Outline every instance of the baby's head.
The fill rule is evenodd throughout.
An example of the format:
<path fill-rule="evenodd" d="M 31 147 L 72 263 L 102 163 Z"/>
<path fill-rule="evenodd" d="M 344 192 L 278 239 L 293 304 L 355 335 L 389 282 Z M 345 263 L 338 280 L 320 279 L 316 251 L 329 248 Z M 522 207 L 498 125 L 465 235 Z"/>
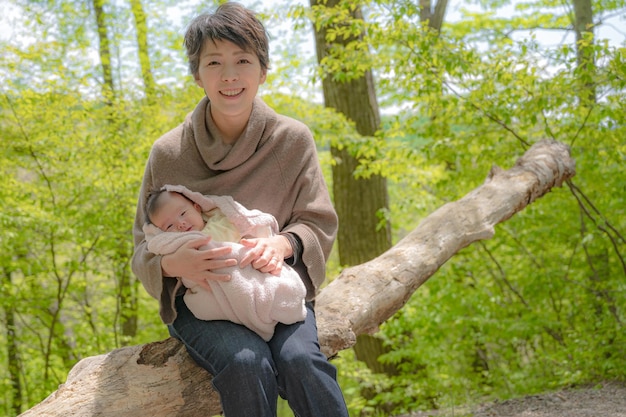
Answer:
<path fill-rule="evenodd" d="M 168 191 L 164 189 L 160 189 L 150 193 L 146 203 L 146 218 L 148 222 L 154 225 L 163 231 L 170 232 L 199 231 L 203 229 L 205 224 L 200 206 L 178 192 Z"/>

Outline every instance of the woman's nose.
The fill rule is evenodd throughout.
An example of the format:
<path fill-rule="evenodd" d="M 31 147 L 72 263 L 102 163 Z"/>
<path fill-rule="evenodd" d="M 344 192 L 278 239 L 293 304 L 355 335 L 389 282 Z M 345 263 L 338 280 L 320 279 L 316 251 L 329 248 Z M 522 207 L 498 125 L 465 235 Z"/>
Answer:
<path fill-rule="evenodd" d="M 238 73 L 236 67 L 231 65 L 227 65 L 224 69 L 222 73 L 222 80 L 227 82 L 232 81 L 234 81 L 238 79 Z"/>

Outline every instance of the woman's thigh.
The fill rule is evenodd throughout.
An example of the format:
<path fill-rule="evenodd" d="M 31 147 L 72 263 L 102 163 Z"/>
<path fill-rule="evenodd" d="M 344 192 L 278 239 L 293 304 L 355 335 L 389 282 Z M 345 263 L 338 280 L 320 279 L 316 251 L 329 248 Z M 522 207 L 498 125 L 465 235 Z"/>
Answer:
<path fill-rule="evenodd" d="M 181 297 L 177 297 L 176 304 L 178 315 L 173 324 L 169 326 L 170 334 L 179 339 L 184 343 L 190 355 L 198 364 L 215 376 L 234 362 L 254 358 L 258 360 L 269 361 L 273 368 L 272 354 L 267 343 L 260 336 L 243 326 L 227 321 L 211 321 L 199 320 L 192 314 L 184 303 Z"/>
<path fill-rule="evenodd" d="M 328 361 L 326 357 L 320 350 L 315 315 L 312 305 L 307 302 L 307 316 L 305 321 L 289 325 L 278 324 L 275 330 L 274 337 L 268 342 L 279 377 L 279 384 L 283 387 L 293 379 L 303 380 L 308 379 L 315 380 L 320 378 L 319 371 L 334 378 L 336 375 L 336 369 Z"/>
<path fill-rule="evenodd" d="M 314 354 L 321 353 L 318 339 L 316 319 L 313 307 L 311 303 L 306 303 L 307 315 L 304 321 L 293 324 L 287 325 L 280 323 L 277 324 L 273 338 L 268 343 L 275 359 L 279 362 L 281 357 L 285 360 L 290 360 L 294 356 Z"/>

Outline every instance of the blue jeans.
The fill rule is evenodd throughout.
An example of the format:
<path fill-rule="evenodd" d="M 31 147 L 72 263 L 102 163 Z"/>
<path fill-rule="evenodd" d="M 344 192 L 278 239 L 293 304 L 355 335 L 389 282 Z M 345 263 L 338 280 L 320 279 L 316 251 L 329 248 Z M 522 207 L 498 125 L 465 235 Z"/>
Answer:
<path fill-rule="evenodd" d="M 278 324 L 272 339 L 268 342 L 246 327 L 227 321 L 205 321 L 195 318 L 179 295 L 176 299 L 177 317 L 173 324 L 168 326 L 170 334 L 183 342 L 192 358 L 202 367 L 213 375 L 213 385 L 220 395 L 223 410 L 226 417 L 276 417 L 278 395 L 286 399 L 296 417 L 349 417 L 342 393 L 336 379 L 336 369 L 320 350 L 314 311 L 311 304 L 307 303 L 307 316 L 305 321 L 290 325 Z"/>

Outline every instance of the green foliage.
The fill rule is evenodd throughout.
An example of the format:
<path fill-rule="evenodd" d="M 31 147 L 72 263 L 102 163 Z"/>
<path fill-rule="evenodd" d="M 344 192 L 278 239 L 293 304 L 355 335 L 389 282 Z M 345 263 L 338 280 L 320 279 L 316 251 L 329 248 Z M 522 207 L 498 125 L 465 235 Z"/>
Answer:
<path fill-rule="evenodd" d="M 625 262 L 624 215 L 625 189 L 619 167 L 624 167 L 624 117 L 623 50 L 599 41 L 593 48 L 598 69 L 580 68 L 573 44 L 547 48 L 532 37 L 515 42 L 502 34 L 506 26 L 483 14 L 473 25 L 457 24 L 441 35 L 422 28 L 410 19 L 390 16 L 378 26 L 382 32 L 370 34 L 383 64 L 378 86 L 387 102 L 406 109 L 389 121 L 381 135 L 388 142 L 398 140 L 423 158 L 423 165 L 403 153 L 384 152 L 384 158 L 394 159 L 380 164 L 393 180 L 390 191 L 394 202 L 409 202 L 405 211 L 396 203 L 391 216 L 398 239 L 438 205 L 460 197 L 482 183 L 493 163 L 508 169 L 532 142 L 548 137 L 570 144 L 578 173 L 574 180 L 529 207 L 498 228 L 494 239 L 465 249 L 448 262 L 408 303 L 396 316 L 383 325 L 381 333 L 392 350 L 379 360 L 398 365 L 400 375 L 361 375 L 361 384 L 375 386 L 375 395 L 367 393 L 370 414 L 391 409 L 391 414 L 481 400 L 485 397 L 502 398 L 601 379 L 624 379 L 624 348 Z M 584 101 L 578 93 L 592 82 L 599 93 L 597 102 Z M 529 22 L 507 20 L 507 30 Z M 388 127 L 400 125 L 400 136 Z M 394 172 L 407 173 L 400 182 Z M 439 174 L 429 168 L 440 167 Z M 412 167 L 427 167 L 416 172 Z"/>
<path fill-rule="evenodd" d="M 49 92 L 21 91 L 19 96 L 6 93 L 2 98 L 2 111 L 5 116 L 2 131 L 6 144 L 2 157 L 2 231 L 0 235 L 3 268 L 9 279 L 6 283 L 11 298 L 3 299 L 3 309 L 14 306 L 19 327 L 16 332 L 21 357 L 31 359 L 21 362 L 24 381 L 37 380 L 38 384 L 25 384 L 27 400 L 36 402 L 46 396 L 64 381 L 67 370 L 83 357 L 99 354 L 120 346 L 118 291 L 120 275 L 130 276 L 129 259 L 132 253 L 131 231 L 135 200 L 148 147 L 156 132 L 145 128 L 158 128 L 158 124 L 140 123 L 138 116 L 150 118 L 151 109 L 129 108 L 122 103 L 115 107 L 116 113 L 96 102 L 85 101 L 81 96 L 56 86 Z M 157 316 L 154 305 L 142 311 L 152 324 Z M 154 339 L 154 325 L 153 330 L 147 340 Z M 138 298 L 146 298 L 142 292 Z"/>
<path fill-rule="evenodd" d="M 130 99 L 118 99 L 106 104 L 90 92 L 95 81 L 71 61 L 77 49 L 85 46 L 84 41 L 74 43 L 85 33 L 78 31 L 74 38 L 54 32 L 54 40 L 33 41 L 27 49 L 7 44 L 7 54 L 0 71 L 5 82 L 0 95 L 0 133 L 3 143 L 0 166 L 0 198 L 2 202 L 0 241 L 0 264 L 3 275 L 1 311 L 4 325 L 11 326 L 12 340 L 2 333 L 0 359 L 4 364 L 11 358 L 12 380 L 2 366 L 2 392 L 11 393 L 19 383 L 21 400 L 8 395 L 0 400 L 3 415 L 12 415 L 43 399 L 64 382 L 69 369 L 80 359 L 106 352 L 126 344 L 135 344 L 167 337 L 166 330 L 159 320 L 157 307 L 131 273 L 129 264 L 132 253 L 132 225 L 142 172 L 151 142 L 181 120 L 199 96 L 182 91 L 169 93 L 154 107 L 134 98 L 132 90 L 125 92 Z M 19 356 L 8 358 L 10 348 L 16 349 Z M 42 19 L 34 19 L 30 24 L 44 23 Z M 60 70 L 65 63 L 70 70 Z"/>
<path fill-rule="evenodd" d="M 335 25 L 329 36 L 346 40 L 345 47 L 334 49 L 324 65 L 347 79 L 371 67 L 376 74 L 379 103 L 389 110 L 376 137 L 360 138 L 349 121 L 315 102 L 313 57 L 303 54 L 303 33 L 278 49 L 263 97 L 278 111 L 306 122 L 314 132 L 328 179 L 332 162 L 328 146 L 348 147 L 363 163 L 356 175 L 382 174 L 389 180 L 390 212 L 380 214 L 392 222 L 395 240 L 400 239 L 438 206 L 461 197 L 482 183 L 493 163 L 507 170 L 534 141 L 550 137 L 569 144 L 577 164 L 577 177 L 499 226 L 493 239 L 468 247 L 455 256 L 383 327 L 380 335 L 392 350 L 380 360 L 397 365 L 399 372 L 392 376 L 372 373 L 347 350 L 335 362 L 352 415 L 372 416 L 457 405 L 486 398 L 502 398 L 590 381 L 626 378 L 625 275 L 626 185 L 622 178 L 626 159 L 626 73 L 625 50 L 598 39 L 585 39 L 594 54 L 595 69 L 578 66 L 576 45 L 566 43 L 545 47 L 531 27 L 558 28 L 571 24 L 558 2 L 518 3 L 518 14 L 508 20 L 489 13 L 468 12 L 462 23 L 446 23 L 440 35 L 422 27 L 413 1 L 379 1 L 366 4 L 367 23 L 348 17 L 354 2 L 345 2 L 341 14 L 286 6 L 266 12 L 278 41 L 287 37 L 280 23 L 293 18 L 300 30 L 311 30 L 304 18 L 314 17 Z M 130 13 L 122 3 L 107 4 L 114 47 L 113 63 L 117 97 L 100 98 L 101 77 L 94 65 L 97 48 L 93 19 L 86 5 L 69 2 L 14 2 L 10 3 L 29 16 L 1 46 L 4 52 L 0 67 L 0 134 L 3 146 L 0 155 L 0 289 L 1 333 L 0 411 L 10 416 L 40 401 L 64 381 L 70 368 L 80 359 L 122 346 L 156 340 L 168 336 L 157 315 L 157 307 L 130 272 L 131 230 L 142 171 L 152 141 L 179 123 L 203 93 L 190 82 L 181 82 L 185 73 L 179 31 L 164 22 L 171 4 L 154 2 L 147 6 L 151 61 L 159 87 L 157 105 L 144 102 L 137 58 L 133 55 Z M 593 3 L 599 16 L 624 12 L 624 1 Z M 17 349 L 19 372 L 9 374 L 12 345 Z M 16 386 L 10 375 L 18 375 L 23 407 L 13 395 Z M 592 85 L 595 89 L 595 102 L 578 93 Z M 329 266 L 331 278 L 341 270 L 335 257 Z M 529 35 L 519 39 L 511 34 L 520 29 Z M 192 12 L 193 5 L 181 10 L 181 16 Z M 507 5 L 496 0 L 489 8 Z"/>

